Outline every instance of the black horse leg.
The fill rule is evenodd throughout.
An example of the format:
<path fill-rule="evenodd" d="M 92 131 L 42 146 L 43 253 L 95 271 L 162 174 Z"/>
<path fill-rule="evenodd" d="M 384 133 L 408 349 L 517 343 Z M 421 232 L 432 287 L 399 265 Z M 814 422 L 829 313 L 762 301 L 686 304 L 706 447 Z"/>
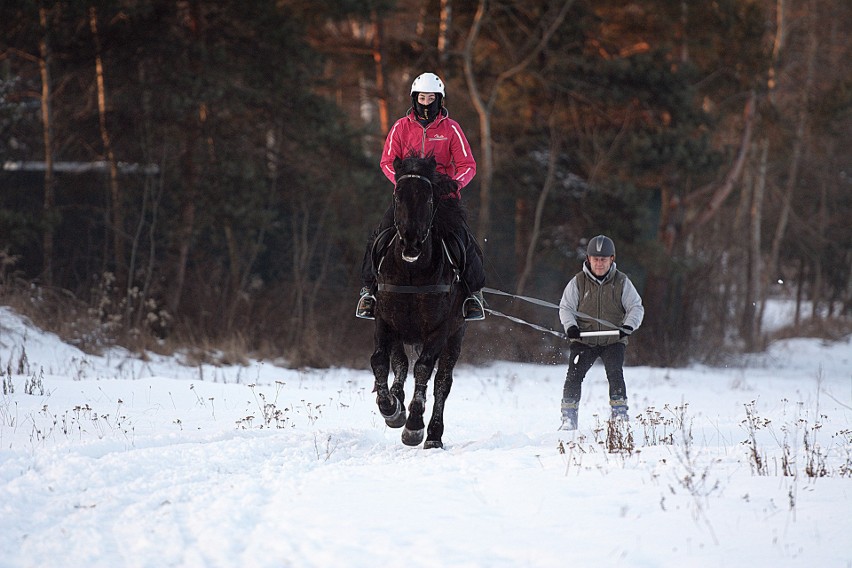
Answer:
<path fill-rule="evenodd" d="M 442 437 L 444 430 L 443 414 L 446 400 L 450 392 L 453 381 L 453 369 L 460 355 L 464 328 L 448 339 L 447 345 L 439 361 L 435 377 L 434 394 L 434 402 L 431 419 L 429 423 L 424 449 L 443 448 Z"/>
<path fill-rule="evenodd" d="M 391 394 L 398 398 L 399 402 L 404 404 L 405 398 L 404 386 L 406 381 L 409 367 L 409 361 L 406 353 L 404 344 L 400 342 L 393 346 L 391 353 L 391 366 L 394 373 L 394 380 L 390 390 Z"/>
<path fill-rule="evenodd" d="M 427 386 L 434 368 L 436 356 L 430 354 L 424 349 L 414 366 L 415 389 L 413 397 L 408 408 L 409 414 L 402 435 L 402 441 L 405 445 L 418 446 L 423 440 L 425 429 L 423 417 L 425 411 Z"/>
<path fill-rule="evenodd" d="M 394 416 L 396 412 L 398 403 L 395 398 L 390 395 L 388 384 L 388 377 L 390 369 L 390 360 L 391 342 L 386 329 L 382 326 L 380 322 L 377 322 L 375 334 L 375 349 L 370 360 L 375 380 L 376 401 L 380 412 L 383 417 Z"/>
<path fill-rule="evenodd" d="M 408 371 L 408 358 L 405 352 L 405 348 L 403 342 L 396 342 L 391 349 L 390 359 L 391 367 L 394 373 L 394 380 L 390 390 L 390 397 L 394 399 L 394 407 L 392 413 L 386 413 L 380 404 L 380 411 L 387 425 L 392 428 L 400 428 L 405 424 L 406 420 L 405 397 L 404 386 Z"/>

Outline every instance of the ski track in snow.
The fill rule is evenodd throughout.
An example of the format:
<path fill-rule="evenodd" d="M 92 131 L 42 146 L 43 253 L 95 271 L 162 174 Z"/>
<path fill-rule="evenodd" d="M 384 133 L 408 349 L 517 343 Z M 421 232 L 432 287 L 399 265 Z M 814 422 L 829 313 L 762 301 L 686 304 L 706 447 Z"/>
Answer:
<path fill-rule="evenodd" d="M 303 567 L 392 565 L 473 567 L 576 566 L 851 566 L 850 473 L 852 406 L 852 343 L 797 339 L 782 342 L 732 368 L 625 368 L 635 451 L 609 454 L 604 447 L 608 387 L 599 362 L 585 379 L 578 432 L 557 432 L 564 366 L 503 363 L 458 369 L 445 414 L 444 450 L 409 448 L 382 422 L 375 405 L 370 371 L 349 369 L 289 370 L 259 361 L 245 367 L 187 367 L 172 359 L 154 357 L 145 363 L 117 349 L 102 357 L 89 356 L 36 329 L 7 309 L 0 307 L 0 361 L 14 390 L 0 398 L 0 566 L 5 567 Z M 748 444 L 747 408 L 762 422 L 754 436 L 768 474 L 756 475 Z M 807 455 L 820 457 L 829 475 L 815 480 L 803 474 Z M 784 446 L 791 448 L 798 476 L 781 476 Z M 818 444 L 816 453 L 803 450 L 805 434 Z M 26 384 L 44 374 L 31 395 Z M 25 373 L 15 372 L 26 351 Z M 657 424 L 647 423 L 659 411 Z"/>

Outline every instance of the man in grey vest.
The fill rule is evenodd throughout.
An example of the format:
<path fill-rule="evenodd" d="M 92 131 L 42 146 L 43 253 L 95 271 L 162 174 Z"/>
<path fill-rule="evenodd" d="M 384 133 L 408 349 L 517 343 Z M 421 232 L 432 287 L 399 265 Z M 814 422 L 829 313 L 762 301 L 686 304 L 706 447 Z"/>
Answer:
<path fill-rule="evenodd" d="M 559 430 L 575 430 L 578 426 L 578 407 L 581 396 L 581 384 L 587 372 L 598 358 L 603 361 L 608 381 L 612 419 L 628 420 L 627 394 L 623 373 L 624 357 L 629 335 L 641 325 L 644 313 L 641 297 L 628 277 L 616 268 L 614 242 L 609 238 L 600 234 L 589 241 L 582 270 L 575 275 L 564 289 L 559 308 L 560 320 L 570 341 L 568 370 L 563 389 L 561 408 L 562 422 Z M 595 334 L 608 331 L 612 334 Z"/>

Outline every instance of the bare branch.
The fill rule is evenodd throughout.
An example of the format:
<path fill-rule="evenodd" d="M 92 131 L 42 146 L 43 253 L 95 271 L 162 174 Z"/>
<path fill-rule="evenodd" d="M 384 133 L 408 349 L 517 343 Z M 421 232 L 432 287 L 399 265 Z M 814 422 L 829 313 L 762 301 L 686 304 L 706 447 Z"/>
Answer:
<path fill-rule="evenodd" d="M 751 141 L 755 119 L 756 94 L 753 90 L 744 108 L 744 128 L 738 153 L 733 165 L 727 174 L 724 180 L 717 188 L 707 205 L 694 221 L 685 223 L 685 232 L 691 232 L 703 225 L 714 217 L 723 203 L 733 190 L 736 182 L 740 178 L 747 156 Z"/>

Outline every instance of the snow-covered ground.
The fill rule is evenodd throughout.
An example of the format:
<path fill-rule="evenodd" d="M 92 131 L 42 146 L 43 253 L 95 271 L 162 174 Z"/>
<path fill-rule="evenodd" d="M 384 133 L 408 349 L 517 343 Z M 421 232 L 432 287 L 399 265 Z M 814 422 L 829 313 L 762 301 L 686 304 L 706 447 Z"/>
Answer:
<path fill-rule="evenodd" d="M 0 402 L 0 567 L 301 567 L 450 566 L 454 567 L 585 566 L 655 567 L 792 566 L 852 567 L 852 339 L 830 344 L 808 339 L 782 341 L 735 368 L 625 368 L 632 418 L 628 430 L 607 431 L 607 386 L 599 363 L 586 376 L 577 433 L 557 432 L 564 367 L 502 363 L 458 369 L 447 407 L 443 451 L 405 447 L 377 414 L 369 371 L 344 369 L 288 370 L 260 361 L 241 367 L 190 367 L 163 357 L 142 361 L 116 349 L 103 358 L 86 355 L 38 330 L 6 308 L 0 307 L 0 366 L 4 388 Z"/>

